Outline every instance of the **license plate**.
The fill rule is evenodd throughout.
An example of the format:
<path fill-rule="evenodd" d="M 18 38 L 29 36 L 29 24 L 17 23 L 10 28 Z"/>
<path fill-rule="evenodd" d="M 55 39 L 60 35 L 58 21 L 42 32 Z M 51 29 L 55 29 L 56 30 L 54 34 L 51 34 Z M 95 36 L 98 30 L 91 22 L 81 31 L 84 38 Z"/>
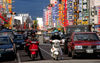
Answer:
<path fill-rule="evenodd" d="M 87 49 L 86 52 L 89 53 L 93 53 L 93 49 Z"/>

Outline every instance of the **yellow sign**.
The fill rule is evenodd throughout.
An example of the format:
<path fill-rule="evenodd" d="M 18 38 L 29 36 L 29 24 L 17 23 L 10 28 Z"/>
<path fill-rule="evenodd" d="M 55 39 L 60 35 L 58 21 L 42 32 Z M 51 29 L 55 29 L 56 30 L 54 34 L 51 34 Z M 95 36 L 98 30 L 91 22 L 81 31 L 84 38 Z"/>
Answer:
<path fill-rule="evenodd" d="M 8 5 L 9 10 L 11 7 L 12 9 L 12 5 Z"/>
<path fill-rule="evenodd" d="M 88 21 L 82 21 L 83 26 L 84 25 L 88 25 Z"/>
<path fill-rule="evenodd" d="M 7 2 L 5 1 L 7 0 L 3 0 L 3 3 Z"/>
<path fill-rule="evenodd" d="M 3 8 L 6 9 L 6 5 L 4 4 L 3 3 Z"/>

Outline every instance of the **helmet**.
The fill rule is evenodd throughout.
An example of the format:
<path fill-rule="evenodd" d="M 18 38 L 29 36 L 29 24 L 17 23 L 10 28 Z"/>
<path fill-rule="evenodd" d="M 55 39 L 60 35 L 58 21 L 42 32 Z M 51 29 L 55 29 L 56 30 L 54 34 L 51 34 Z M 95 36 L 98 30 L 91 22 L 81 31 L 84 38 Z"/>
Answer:
<path fill-rule="evenodd" d="M 59 35 L 58 30 L 54 30 L 54 35 Z"/>
<path fill-rule="evenodd" d="M 54 30 L 54 33 L 58 32 L 58 30 Z"/>

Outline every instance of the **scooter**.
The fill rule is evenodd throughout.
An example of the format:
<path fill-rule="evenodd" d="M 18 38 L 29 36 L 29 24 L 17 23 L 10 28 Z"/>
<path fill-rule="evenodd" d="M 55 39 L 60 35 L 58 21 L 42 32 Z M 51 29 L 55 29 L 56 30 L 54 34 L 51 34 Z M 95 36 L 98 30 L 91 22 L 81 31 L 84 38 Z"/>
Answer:
<path fill-rule="evenodd" d="M 58 60 L 59 56 L 61 55 L 61 51 L 62 51 L 60 46 L 60 42 L 62 41 L 59 40 L 54 40 L 50 41 L 52 42 L 51 55 L 52 56 L 54 60 Z"/>
<path fill-rule="evenodd" d="M 38 57 L 38 46 L 39 42 L 37 41 L 30 41 L 29 52 L 31 53 L 29 55 L 32 60 L 33 60 Z"/>

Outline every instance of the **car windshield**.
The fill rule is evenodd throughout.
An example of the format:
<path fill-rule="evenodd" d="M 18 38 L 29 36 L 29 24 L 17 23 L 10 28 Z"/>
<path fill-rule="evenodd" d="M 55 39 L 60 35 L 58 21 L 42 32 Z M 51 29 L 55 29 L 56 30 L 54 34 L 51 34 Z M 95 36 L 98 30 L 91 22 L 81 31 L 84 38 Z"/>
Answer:
<path fill-rule="evenodd" d="M 11 43 L 10 42 L 9 38 L 0 37 L 0 45 L 3 45 Z"/>
<path fill-rule="evenodd" d="M 21 35 L 16 35 L 15 38 L 16 39 L 18 40 L 23 39 L 23 36 Z"/>
<path fill-rule="evenodd" d="M 98 41 L 99 40 L 98 36 L 94 33 L 78 33 L 80 34 L 75 34 L 74 39 L 74 41 Z"/>

